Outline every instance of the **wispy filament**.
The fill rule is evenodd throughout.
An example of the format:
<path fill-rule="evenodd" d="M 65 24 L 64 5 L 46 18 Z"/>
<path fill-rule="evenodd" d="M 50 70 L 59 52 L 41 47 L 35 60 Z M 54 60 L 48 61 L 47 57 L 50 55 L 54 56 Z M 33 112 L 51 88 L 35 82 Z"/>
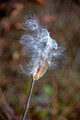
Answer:
<path fill-rule="evenodd" d="M 33 79 L 37 80 L 38 79 L 44 74 L 49 67 L 54 67 L 55 65 L 54 59 L 58 58 L 61 54 L 62 54 L 63 50 L 62 48 L 58 47 L 58 45 L 56 41 L 57 40 L 52 39 L 50 36 L 50 34 L 47 29 L 42 28 L 39 24 L 37 18 L 36 19 L 35 15 L 27 15 L 24 20 L 23 25 L 23 29 L 26 30 L 26 33 L 21 37 L 20 42 L 24 47 L 26 51 L 25 54 L 28 54 L 29 59 L 29 63 L 26 63 L 25 68 L 24 70 L 24 67 L 21 67 L 23 71 L 23 72 L 28 71 L 27 74 L 28 72 L 28 74 L 33 76 Z"/>

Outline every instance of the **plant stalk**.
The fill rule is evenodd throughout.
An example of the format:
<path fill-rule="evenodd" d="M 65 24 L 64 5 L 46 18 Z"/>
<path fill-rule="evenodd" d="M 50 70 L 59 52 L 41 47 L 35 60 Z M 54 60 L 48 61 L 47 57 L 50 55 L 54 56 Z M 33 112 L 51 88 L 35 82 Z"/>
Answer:
<path fill-rule="evenodd" d="M 26 114 L 28 110 L 30 101 L 31 96 L 34 84 L 35 79 L 34 81 L 33 79 L 31 82 L 29 93 L 27 99 L 26 105 L 22 118 L 22 120 L 25 120 Z"/>

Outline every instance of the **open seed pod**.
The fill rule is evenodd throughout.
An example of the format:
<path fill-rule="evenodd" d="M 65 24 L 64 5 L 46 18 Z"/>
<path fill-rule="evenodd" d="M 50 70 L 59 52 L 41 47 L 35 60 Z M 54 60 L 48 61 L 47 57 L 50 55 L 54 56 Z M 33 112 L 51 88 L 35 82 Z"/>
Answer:
<path fill-rule="evenodd" d="M 44 62 L 40 63 L 41 62 L 36 63 L 33 69 L 33 79 L 36 80 L 37 80 L 47 71 L 48 67 L 48 61 L 46 59 L 42 61 Z"/>

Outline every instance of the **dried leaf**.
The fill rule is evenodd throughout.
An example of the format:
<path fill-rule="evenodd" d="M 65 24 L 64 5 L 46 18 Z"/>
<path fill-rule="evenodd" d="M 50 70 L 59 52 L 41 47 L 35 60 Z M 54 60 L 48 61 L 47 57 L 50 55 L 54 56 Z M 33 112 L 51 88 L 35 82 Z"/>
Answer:
<path fill-rule="evenodd" d="M 43 7 L 45 7 L 45 3 L 46 4 L 44 0 L 27 0 L 28 2 L 32 2 L 37 4 Z"/>
<path fill-rule="evenodd" d="M 14 9 L 11 13 L 11 16 L 9 17 L 14 18 L 18 15 L 16 14 L 19 14 L 23 8 L 23 4 L 19 3 L 15 3 L 13 7 L 14 7 Z"/>

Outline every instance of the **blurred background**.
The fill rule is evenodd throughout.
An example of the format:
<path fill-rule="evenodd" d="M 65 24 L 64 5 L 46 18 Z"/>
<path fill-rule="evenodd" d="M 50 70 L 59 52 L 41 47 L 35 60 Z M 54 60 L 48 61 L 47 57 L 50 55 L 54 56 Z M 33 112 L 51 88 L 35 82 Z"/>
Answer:
<path fill-rule="evenodd" d="M 63 63 L 63 65 L 61 61 L 57 69 L 49 70 L 46 73 L 40 80 L 36 81 L 35 84 L 31 100 L 29 109 L 27 115 L 27 120 L 80 120 L 80 0 L 0 0 L 0 120 L 20 120 L 24 110 L 28 93 L 29 91 L 31 81 L 31 77 L 28 77 L 22 74 L 20 70 L 20 64 L 23 59 L 21 53 L 21 47 L 19 43 L 20 36 L 23 34 L 22 26 L 22 22 L 25 16 L 29 11 L 33 11 L 39 19 L 41 24 L 44 28 L 47 28 L 50 33 L 51 37 L 55 39 L 58 43 L 66 48 L 64 55 L 66 58 Z"/>

